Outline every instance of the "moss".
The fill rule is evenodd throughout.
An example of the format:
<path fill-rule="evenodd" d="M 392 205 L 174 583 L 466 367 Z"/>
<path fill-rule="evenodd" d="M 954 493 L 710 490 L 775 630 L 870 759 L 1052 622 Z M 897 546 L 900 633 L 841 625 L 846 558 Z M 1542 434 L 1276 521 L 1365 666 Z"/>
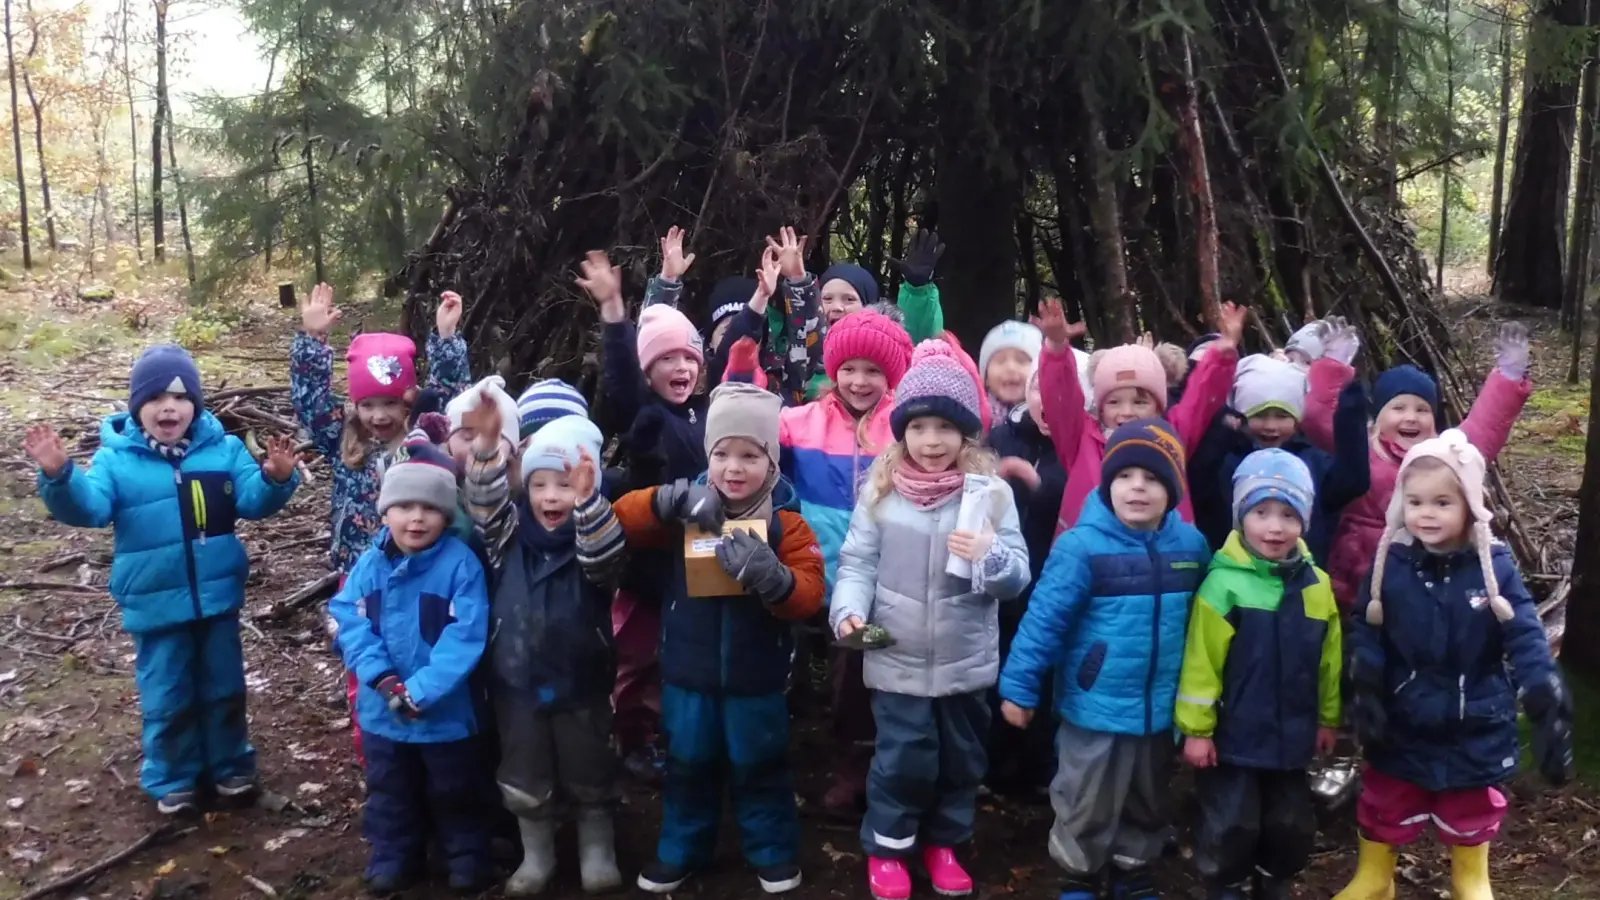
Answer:
<path fill-rule="evenodd" d="M 1543 415 L 1566 414 L 1588 416 L 1590 401 L 1588 387 L 1558 385 L 1534 391 L 1530 396 L 1525 406 L 1525 411 Z"/>
<path fill-rule="evenodd" d="M 1551 446 L 1555 452 L 1582 458 L 1586 455 L 1587 436 L 1583 435 L 1563 435 L 1556 438 Z"/>

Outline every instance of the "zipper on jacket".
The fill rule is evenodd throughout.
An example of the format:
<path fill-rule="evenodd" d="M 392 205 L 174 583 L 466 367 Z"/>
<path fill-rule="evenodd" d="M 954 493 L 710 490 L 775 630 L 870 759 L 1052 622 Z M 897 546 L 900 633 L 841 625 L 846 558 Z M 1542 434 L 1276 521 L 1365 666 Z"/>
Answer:
<path fill-rule="evenodd" d="M 1160 652 L 1160 628 L 1162 605 L 1162 589 L 1159 560 L 1156 548 L 1156 542 L 1153 536 L 1146 539 L 1146 550 L 1152 565 L 1152 576 L 1154 588 L 1154 601 L 1152 617 L 1152 637 L 1151 652 L 1144 692 L 1145 708 L 1144 734 L 1148 735 L 1152 733 L 1153 719 L 1153 701 L 1152 692 L 1158 669 Z"/>
<path fill-rule="evenodd" d="M 1458 676 L 1458 693 L 1459 701 L 1458 718 L 1464 720 L 1465 716 L 1465 687 L 1466 675 L 1463 673 Z"/>
<path fill-rule="evenodd" d="M 187 576 L 194 615 L 197 620 L 203 618 L 202 606 L 198 588 L 196 567 L 192 542 L 185 537 L 183 541 Z M 177 464 L 174 464 L 174 479 L 180 502 L 183 502 L 182 491 L 183 479 L 181 471 Z M 204 534 L 200 524 L 202 512 L 198 506 L 195 510 L 197 530 Z"/>
<path fill-rule="evenodd" d="M 1393 690 L 1392 695 L 1397 696 L 1417 677 L 1417 672 L 1413 669 L 1402 682 Z"/>

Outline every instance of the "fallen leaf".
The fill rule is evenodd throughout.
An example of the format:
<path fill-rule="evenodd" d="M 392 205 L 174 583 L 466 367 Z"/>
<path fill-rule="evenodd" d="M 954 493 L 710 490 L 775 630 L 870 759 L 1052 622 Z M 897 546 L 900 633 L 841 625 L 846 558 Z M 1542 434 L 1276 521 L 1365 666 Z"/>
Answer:
<path fill-rule="evenodd" d="M 86 779 L 70 779 L 65 782 L 65 786 L 69 793 L 79 793 L 91 787 L 91 782 Z"/>
<path fill-rule="evenodd" d="M 218 845 L 208 848 L 208 852 L 215 856 L 220 857 L 229 852 L 230 847 Z"/>
<path fill-rule="evenodd" d="M 838 850 L 829 842 L 825 842 L 822 847 L 823 852 L 829 856 L 831 862 L 838 863 L 844 860 L 849 860 L 854 861 L 860 859 L 859 855 L 852 853 Z"/>
<path fill-rule="evenodd" d="M 307 795 L 314 795 L 322 793 L 326 789 L 327 785 L 320 783 L 306 782 L 300 784 L 297 789 L 300 794 Z"/>
<path fill-rule="evenodd" d="M 0 684 L 4 684 L 13 681 L 17 678 L 18 673 L 16 669 L 11 669 L 4 672 L 0 672 Z"/>
<path fill-rule="evenodd" d="M 14 797 L 6 800 L 6 807 L 10 810 L 14 811 L 22 809 L 26 802 L 24 798 L 18 797 Z"/>
<path fill-rule="evenodd" d="M 37 760 L 30 757 L 19 757 L 4 768 L 0 773 L 8 777 L 25 776 L 33 776 L 39 774 L 39 765 Z"/>
<path fill-rule="evenodd" d="M 283 847 L 292 840 L 305 837 L 308 833 L 306 829 L 300 828 L 293 828 L 285 831 L 277 837 L 265 842 L 264 849 L 275 852 Z"/>
<path fill-rule="evenodd" d="M 168 876 L 174 873 L 177 869 L 177 864 L 175 860 L 169 859 L 155 870 L 157 875 L 162 876 Z"/>
<path fill-rule="evenodd" d="M 11 859 L 30 866 L 40 861 L 44 857 L 44 852 L 31 845 L 9 847 L 7 851 Z"/>

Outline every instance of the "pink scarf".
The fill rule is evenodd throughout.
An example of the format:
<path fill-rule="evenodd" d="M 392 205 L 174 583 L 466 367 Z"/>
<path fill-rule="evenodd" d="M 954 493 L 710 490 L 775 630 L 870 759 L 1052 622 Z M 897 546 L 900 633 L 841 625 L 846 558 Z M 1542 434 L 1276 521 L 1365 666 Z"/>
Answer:
<path fill-rule="evenodd" d="M 946 503 L 960 494 L 966 474 L 954 466 L 939 473 L 929 473 L 906 458 L 894 469 L 892 477 L 896 490 L 917 508 L 923 510 L 934 509 Z"/>

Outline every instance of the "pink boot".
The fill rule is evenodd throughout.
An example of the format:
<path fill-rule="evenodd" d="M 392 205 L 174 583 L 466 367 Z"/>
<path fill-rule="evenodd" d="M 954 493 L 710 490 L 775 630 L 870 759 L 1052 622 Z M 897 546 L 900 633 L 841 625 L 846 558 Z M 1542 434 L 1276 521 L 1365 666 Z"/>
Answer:
<path fill-rule="evenodd" d="M 869 889 L 875 900 L 908 900 L 911 895 L 912 885 L 910 875 L 903 861 L 899 859 L 868 857 Z"/>
<path fill-rule="evenodd" d="M 926 847 L 923 852 L 923 862 L 935 892 L 941 896 L 952 897 L 962 897 L 972 893 L 974 886 L 973 880 L 957 860 L 953 850 L 947 847 Z"/>

